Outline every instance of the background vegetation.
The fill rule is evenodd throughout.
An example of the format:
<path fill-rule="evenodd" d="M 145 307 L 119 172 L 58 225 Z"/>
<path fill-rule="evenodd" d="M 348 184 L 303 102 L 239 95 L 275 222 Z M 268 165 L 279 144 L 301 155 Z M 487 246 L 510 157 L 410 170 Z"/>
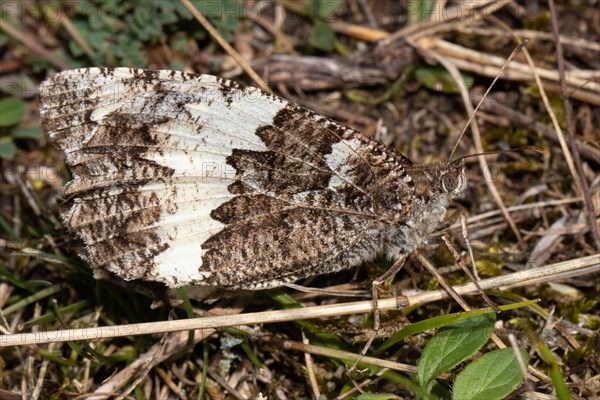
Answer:
<path fill-rule="evenodd" d="M 472 255 L 461 253 L 468 265 L 472 256 L 482 279 L 564 261 L 596 266 L 595 273 L 547 283 L 488 293 L 504 311 L 457 320 L 455 313 L 464 310 L 452 299 L 383 314 L 383 328 L 366 355 L 395 364 L 360 363 L 361 373 L 347 373 L 353 362 L 336 356 L 333 350 L 359 354 L 372 326 L 370 314 L 222 329 L 218 331 L 125 337 L 44 345 L 0 347 L 0 398 L 63 399 L 101 393 L 138 399 L 255 398 L 355 398 L 363 391 L 381 395 L 361 398 L 478 398 L 527 397 L 592 398 L 600 396 L 600 328 L 597 233 L 600 178 L 600 11 L 595 1 L 558 1 L 553 11 L 546 2 L 516 1 L 482 2 L 325 0 L 287 1 L 191 1 L 278 95 L 353 127 L 422 163 L 447 159 L 468 116 L 459 90 L 464 86 L 475 105 L 513 48 L 524 38 L 540 79 L 537 84 L 524 51 L 516 55 L 476 117 L 482 136 L 469 132 L 458 145 L 461 155 L 484 151 L 531 145 L 546 147 L 547 155 L 516 151 L 491 158 L 491 180 L 480 172 L 475 158 L 468 159 L 470 186 L 465 199 L 454 206 L 466 215 Z M 44 78 L 60 70 L 91 66 L 119 66 L 182 70 L 212 74 L 253 84 L 234 61 L 177 0 L 112 0 L 0 1 L 0 328 L 3 334 L 180 319 L 193 315 L 247 312 L 345 302 L 341 297 L 264 292 L 223 303 L 151 308 L 153 300 L 118 282 L 96 281 L 83 261 L 75 256 L 75 241 L 62 227 L 58 216 L 62 185 L 70 174 L 39 125 L 38 85 Z M 438 289 L 441 285 L 413 256 L 382 297 Z M 353 271 L 314 279 L 304 285 L 365 289 L 391 265 L 384 259 Z M 451 285 L 468 281 L 437 236 L 422 251 Z M 458 222 L 446 231 L 457 249 L 468 249 Z M 559 73 L 555 30 L 560 35 L 566 74 Z M 473 310 L 488 306 L 478 295 L 467 298 Z M 518 360 L 535 368 L 523 381 Z M 541 302 L 512 310 L 511 304 L 539 298 Z M 456 66 L 465 85 L 458 84 L 448 66 Z M 521 352 L 499 349 L 492 337 Z M 560 144 L 562 131 L 571 150 Z M 560 77 L 566 77 L 566 90 L 561 90 Z"/>

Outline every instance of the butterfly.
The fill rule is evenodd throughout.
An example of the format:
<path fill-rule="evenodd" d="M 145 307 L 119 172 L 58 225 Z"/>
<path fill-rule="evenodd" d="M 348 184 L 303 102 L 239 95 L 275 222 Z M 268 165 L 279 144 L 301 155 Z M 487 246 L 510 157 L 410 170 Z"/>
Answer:
<path fill-rule="evenodd" d="M 279 97 L 214 76 L 163 70 L 159 71 L 124 68 L 89 68 L 66 71 L 53 75 L 41 85 L 41 114 L 43 126 L 56 146 L 63 151 L 73 178 L 63 189 L 65 200 L 61 214 L 64 225 L 85 243 L 79 252 L 99 277 L 109 274 L 125 279 L 164 283 L 168 288 L 195 287 L 259 290 L 285 285 L 307 277 L 351 268 L 384 255 L 395 257 L 415 251 L 442 222 L 450 201 L 462 194 L 468 185 L 463 162 L 413 163 L 408 158 L 354 130 Z"/>

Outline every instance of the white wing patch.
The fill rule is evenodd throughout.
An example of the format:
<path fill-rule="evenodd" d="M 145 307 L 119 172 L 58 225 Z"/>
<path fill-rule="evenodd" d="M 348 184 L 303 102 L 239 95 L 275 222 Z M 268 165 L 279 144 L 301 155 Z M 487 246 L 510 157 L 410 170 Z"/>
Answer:
<path fill-rule="evenodd" d="M 224 224 L 211 218 L 211 212 L 234 197 L 226 188 L 234 182 L 235 170 L 226 163 L 233 149 L 260 151 L 267 150 L 261 139 L 254 133 L 258 127 L 270 123 L 277 112 L 288 103 L 252 88 L 234 89 L 229 95 L 219 80 L 212 76 L 198 76 L 162 70 L 143 80 L 138 70 L 118 68 L 106 73 L 100 69 L 68 71 L 55 76 L 42 86 L 43 107 L 42 114 L 51 136 L 65 151 L 68 163 L 74 167 L 74 179 L 65 190 L 65 194 L 76 198 L 64 215 L 65 223 L 83 239 L 88 250 L 88 259 L 127 279 L 138 279 L 149 275 L 172 286 L 201 280 L 202 243 L 223 228 Z M 166 249 L 154 257 L 154 271 L 147 271 L 133 264 L 143 262 L 148 254 L 141 250 L 127 248 L 120 251 L 115 241 L 115 254 L 105 254 L 100 245 L 123 236 L 125 228 L 125 236 L 144 231 L 153 231 L 156 242 L 153 247 Z M 121 131 L 119 127 L 128 126 L 145 132 L 152 140 L 143 141 L 139 133 Z M 135 190 L 119 187 L 117 183 L 129 181 Z M 161 175 L 162 167 L 169 170 L 168 176 Z M 158 208 L 160 214 L 145 215 Z M 83 168 L 85 173 L 78 174 L 78 167 Z M 100 228 L 104 223 L 113 225 Z M 156 101 L 168 97 L 168 101 Z"/>
<path fill-rule="evenodd" d="M 354 139 L 337 143 L 332 146 L 332 152 L 324 157 L 329 168 L 336 173 L 330 180 L 330 186 L 332 189 L 338 187 L 353 184 L 342 177 L 348 176 L 352 165 L 347 161 L 357 155 L 357 150 L 361 144 L 358 140 Z"/>

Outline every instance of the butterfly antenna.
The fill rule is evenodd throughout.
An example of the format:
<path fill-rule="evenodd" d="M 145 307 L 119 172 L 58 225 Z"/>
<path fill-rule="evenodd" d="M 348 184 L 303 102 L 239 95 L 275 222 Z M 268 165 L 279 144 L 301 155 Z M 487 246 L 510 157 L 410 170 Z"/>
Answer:
<path fill-rule="evenodd" d="M 474 111 L 468 120 L 460 134 L 450 154 L 449 159 L 451 159 L 457 148 L 460 141 L 464 135 L 466 131 L 481 105 L 486 98 L 488 94 L 494 86 L 497 81 L 508 64 L 521 49 L 528 43 L 528 39 L 524 39 L 512 52 L 502 66 L 500 70 L 492 82 L 475 108 Z"/>
<path fill-rule="evenodd" d="M 450 161 L 450 165 L 461 162 L 468 158 L 475 157 L 483 155 L 502 154 L 511 153 L 519 153 L 526 150 L 530 150 L 535 151 L 542 154 L 547 154 L 548 152 L 546 148 L 538 146 L 532 145 L 524 146 L 512 148 L 504 150 L 490 151 L 472 154 L 460 157 L 454 160 Z"/>

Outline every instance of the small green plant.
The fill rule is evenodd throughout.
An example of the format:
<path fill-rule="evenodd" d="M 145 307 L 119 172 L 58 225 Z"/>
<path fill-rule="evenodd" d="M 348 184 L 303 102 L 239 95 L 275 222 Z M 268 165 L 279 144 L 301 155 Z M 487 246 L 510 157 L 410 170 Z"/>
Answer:
<path fill-rule="evenodd" d="M 443 392 L 445 388 L 436 384 L 436 378 L 453 369 L 463 362 L 477 353 L 487 342 L 491 336 L 496 318 L 494 313 L 489 313 L 468 318 L 440 328 L 427 344 L 418 363 L 418 382 L 422 389 L 429 394 Z M 501 349 L 489 352 L 485 354 L 466 366 L 457 376 L 453 384 L 452 398 L 457 400 L 478 399 L 501 399 L 514 390 L 523 380 L 523 375 L 513 349 Z M 521 352 L 522 359 L 527 363 L 527 356 L 526 352 Z"/>
<path fill-rule="evenodd" d="M 523 374 L 519 366 L 518 361 L 513 348 L 506 348 L 492 351 L 482 356 L 467 366 L 457 377 L 454 382 L 453 391 L 453 398 L 462 400 L 479 399 L 499 399 L 503 398 L 512 392 L 523 380 Z M 528 362 L 527 353 L 521 350 L 519 352 L 524 363 Z"/>
<path fill-rule="evenodd" d="M 125 65 L 129 67 L 144 67 L 148 65 L 147 49 L 168 41 L 171 48 L 176 47 L 185 51 L 191 48 L 188 41 L 208 39 L 207 33 L 192 20 L 192 16 L 181 2 L 156 0 L 148 1 L 117 2 L 113 0 L 82 0 L 75 3 L 70 11 L 62 10 L 58 11 L 69 17 L 72 26 L 82 40 L 77 41 L 68 36 L 68 48 L 71 56 L 75 58 L 71 63 L 85 65 L 91 63 L 95 65 Z M 219 32 L 227 41 L 231 41 L 239 20 L 243 15 L 243 7 L 234 0 L 225 0 L 218 2 L 211 2 L 192 0 L 193 5 L 209 18 Z M 57 31 L 61 32 L 57 17 L 48 11 L 44 14 L 46 20 L 57 27 Z M 82 43 L 87 44 L 89 49 L 82 48 Z"/>
<path fill-rule="evenodd" d="M 456 82 L 445 68 L 437 66 L 421 65 L 414 69 L 414 77 L 428 89 L 448 94 L 455 93 L 460 93 L 460 88 L 458 87 Z M 474 78 L 471 74 L 461 73 L 467 89 L 473 88 Z"/>
<path fill-rule="evenodd" d="M 41 135 L 40 127 L 22 127 L 21 123 L 26 111 L 25 103 L 21 99 L 11 97 L 0 100 L 0 158 L 7 159 L 13 159 L 16 153 L 16 147 L 15 140 L 20 139 L 39 139 Z"/>
<path fill-rule="evenodd" d="M 322 1 L 320 0 L 312 0 L 306 8 L 304 13 L 314 21 L 310 38 L 310 45 L 316 49 L 321 51 L 330 52 L 335 50 L 337 38 L 332 26 L 326 19 L 329 18 L 336 14 L 343 5 L 345 0 Z"/>

